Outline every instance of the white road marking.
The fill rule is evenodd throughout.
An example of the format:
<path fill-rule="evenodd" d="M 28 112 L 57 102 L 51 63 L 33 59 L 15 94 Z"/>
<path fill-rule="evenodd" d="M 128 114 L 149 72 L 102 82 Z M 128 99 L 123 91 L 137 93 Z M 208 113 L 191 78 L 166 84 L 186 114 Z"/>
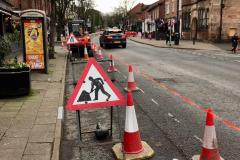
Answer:
<path fill-rule="evenodd" d="M 195 135 L 194 134 L 194 138 L 195 138 L 201 142 L 202 144 L 202 139 Z"/>
<path fill-rule="evenodd" d="M 173 160 L 179 160 L 175 158 L 174 158 Z"/>
<path fill-rule="evenodd" d="M 126 77 L 122 72 L 118 71 L 116 72 L 120 73 L 124 78 L 125 79 L 127 79 L 127 75 Z"/>
<path fill-rule="evenodd" d="M 152 102 L 156 104 L 156 105 L 160 105 L 153 99 L 152 98 Z"/>
<path fill-rule="evenodd" d="M 174 119 L 177 123 L 181 123 L 178 119 L 174 118 Z"/>
<path fill-rule="evenodd" d="M 139 88 L 142 93 L 146 93 L 140 88 Z"/>
<path fill-rule="evenodd" d="M 240 60 L 234 60 L 235 62 L 239 62 L 240 64 Z"/>
<path fill-rule="evenodd" d="M 58 115 L 57 119 L 63 119 L 63 106 L 59 106 L 61 107 L 58 107 Z"/>
<path fill-rule="evenodd" d="M 175 117 L 170 113 L 168 113 L 169 118 L 170 117 Z"/>

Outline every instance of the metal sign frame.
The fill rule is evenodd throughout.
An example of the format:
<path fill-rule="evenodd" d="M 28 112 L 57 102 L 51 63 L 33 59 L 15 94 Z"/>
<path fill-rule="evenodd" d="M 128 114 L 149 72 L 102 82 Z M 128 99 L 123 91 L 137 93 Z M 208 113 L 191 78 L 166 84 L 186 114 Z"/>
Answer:
<path fill-rule="evenodd" d="M 82 132 L 81 121 L 81 114 L 80 110 L 76 110 L 76 117 L 77 121 L 78 131 L 79 142 L 82 142 L 82 134 L 88 133 L 92 133 L 96 131 L 90 131 Z M 74 64 L 87 63 L 86 61 L 73 61 L 75 62 L 71 62 L 72 66 L 72 72 L 73 84 L 76 88 L 77 83 L 76 82 L 75 69 Z M 113 108 L 114 106 L 110 106 L 110 128 L 106 129 L 109 131 L 110 131 L 110 137 L 112 137 L 113 129 Z M 118 124 L 119 130 L 121 130 L 120 116 L 119 113 L 119 106 L 116 106 L 117 107 L 117 111 L 118 115 L 117 114 L 118 120 Z M 113 63 L 113 61 L 109 59 L 105 59 L 107 60 L 99 60 L 96 62 L 108 62 Z M 111 81 L 114 83 L 115 82 L 115 78 L 114 74 L 115 74 L 113 71 L 113 77 L 111 77 Z M 119 138 L 120 140 L 122 136 L 121 131 L 120 132 Z M 86 66 L 85 68 L 87 68 Z"/>

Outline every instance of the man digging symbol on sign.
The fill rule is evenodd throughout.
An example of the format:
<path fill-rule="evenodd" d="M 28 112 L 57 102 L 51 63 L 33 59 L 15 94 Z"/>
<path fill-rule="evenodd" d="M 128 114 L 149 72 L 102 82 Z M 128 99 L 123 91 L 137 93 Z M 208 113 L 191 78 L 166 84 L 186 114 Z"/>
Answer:
<path fill-rule="evenodd" d="M 110 99 L 111 95 L 107 92 L 105 90 L 103 86 L 104 85 L 104 81 L 100 78 L 95 78 L 95 79 L 92 77 L 90 75 L 88 79 L 91 81 L 91 89 L 90 93 L 93 93 L 91 92 L 95 91 L 95 99 L 93 100 L 98 100 L 98 93 L 100 89 L 102 93 L 108 97 L 106 100 L 107 101 Z M 95 89 L 94 87 L 95 85 Z"/>

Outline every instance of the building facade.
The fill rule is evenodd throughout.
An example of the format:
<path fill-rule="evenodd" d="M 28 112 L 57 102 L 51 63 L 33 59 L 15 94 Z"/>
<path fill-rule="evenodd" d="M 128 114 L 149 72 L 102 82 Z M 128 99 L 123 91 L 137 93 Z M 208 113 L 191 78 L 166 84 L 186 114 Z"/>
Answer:
<path fill-rule="evenodd" d="M 143 12 L 143 11 L 145 7 L 146 6 L 142 3 L 139 3 L 131 9 L 129 13 L 128 22 L 129 26 L 128 24 L 128 29 L 133 31 L 140 32 L 142 29 Z"/>
<path fill-rule="evenodd" d="M 51 9 L 51 5 L 50 0 L 9 0 L 10 2 L 13 6 L 14 10 L 21 10 L 32 9 L 36 9 L 45 11 L 46 15 L 49 16 L 50 14 Z"/>
<path fill-rule="evenodd" d="M 182 17 L 183 21 L 182 26 L 182 34 L 184 39 L 193 39 L 205 41 L 212 41 L 229 40 L 231 36 L 235 33 L 240 33 L 240 0 L 183 0 L 182 9 Z"/>

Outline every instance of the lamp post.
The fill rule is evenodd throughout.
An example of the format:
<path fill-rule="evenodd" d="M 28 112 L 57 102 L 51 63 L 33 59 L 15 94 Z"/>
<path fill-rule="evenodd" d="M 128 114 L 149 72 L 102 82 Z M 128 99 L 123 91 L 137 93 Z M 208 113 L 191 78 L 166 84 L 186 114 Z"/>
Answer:
<path fill-rule="evenodd" d="M 176 31 L 174 37 L 175 38 L 174 41 L 175 45 L 179 45 L 179 40 L 180 36 L 179 29 L 179 0 L 177 0 L 177 11 L 176 24 Z"/>
<path fill-rule="evenodd" d="M 176 32 L 179 33 L 179 0 L 177 0 L 177 15 L 176 20 L 177 18 L 176 27 Z"/>
<path fill-rule="evenodd" d="M 225 6 L 225 0 L 221 0 L 220 5 L 220 20 L 219 33 L 219 39 L 221 42 L 222 38 L 222 19 L 223 13 L 223 9 Z"/>

